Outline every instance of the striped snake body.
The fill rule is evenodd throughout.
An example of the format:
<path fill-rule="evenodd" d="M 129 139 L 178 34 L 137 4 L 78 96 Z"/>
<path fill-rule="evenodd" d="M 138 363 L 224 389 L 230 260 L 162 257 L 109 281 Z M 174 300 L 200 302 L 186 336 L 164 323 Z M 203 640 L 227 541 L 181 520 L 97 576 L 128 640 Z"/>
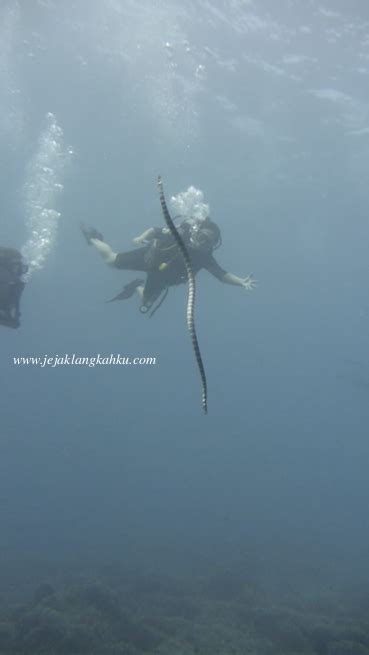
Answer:
<path fill-rule="evenodd" d="M 202 393 L 202 407 L 205 414 L 207 414 L 207 383 L 205 370 L 202 359 L 196 332 L 194 313 L 195 305 L 195 277 L 192 268 L 190 257 L 182 238 L 177 229 L 170 215 L 166 202 L 164 194 L 163 183 L 159 175 L 158 180 L 159 197 L 165 222 L 173 237 L 183 257 L 187 274 L 188 286 L 187 313 L 187 325 L 190 335 L 195 356 L 201 379 Z"/>

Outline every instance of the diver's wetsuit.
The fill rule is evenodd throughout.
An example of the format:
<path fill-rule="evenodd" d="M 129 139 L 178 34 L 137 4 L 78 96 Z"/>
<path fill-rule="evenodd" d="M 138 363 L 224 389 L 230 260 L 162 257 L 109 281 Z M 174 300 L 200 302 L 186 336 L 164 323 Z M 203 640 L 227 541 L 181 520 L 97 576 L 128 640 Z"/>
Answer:
<path fill-rule="evenodd" d="M 21 254 L 17 250 L 13 249 L 0 247 L 0 325 L 17 329 L 20 325 L 20 300 L 25 284 L 21 279 L 21 275 L 26 272 L 27 268 L 22 262 Z"/>
<path fill-rule="evenodd" d="M 155 241 L 144 247 L 130 251 L 117 254 L 113 266 L 119 269 L 146 272 L 147 276 L 143 296 L 143 306 L 149 308 L 167 287 L 178 285 L 187 281 L 186 268 L 181 254 L 173 239 L 172 235 L 163 233 L 162 228 L 157 228 Z M 194 275 L 203 268 L 222 281 L 226 272 L 217 262 L 210 251 L 192 248 L 190 244 L 186 244 L 190 256 Z"/>

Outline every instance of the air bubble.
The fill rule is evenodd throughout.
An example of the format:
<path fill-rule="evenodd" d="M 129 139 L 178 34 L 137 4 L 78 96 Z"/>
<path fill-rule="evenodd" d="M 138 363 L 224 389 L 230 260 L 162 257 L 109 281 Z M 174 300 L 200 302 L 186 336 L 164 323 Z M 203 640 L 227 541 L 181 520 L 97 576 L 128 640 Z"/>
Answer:
<path fill-rule="evenodd" d="M 29 174 L 24 186 L 25 200 L 29 238 L 22 250 L 23 257 L 29 264 L 29 270 L 25 277 L 29 279 L 34 270 L 42 269 L 56 241 L 58 224 L 61 214 L 54 206 L 63 188 L 62 180 L 65 168 L 73 153 L 72 149 L 65 150 L 63 144 L 63 131 L 57 123 L 54 115 L 50 111 L 46 116 L 48 126 L 41 134 L 38 148 L 29 165 Z"/>
<path fill-rule="evenodd" d="M 187 190 L 188 191 L 181 192 L 171 198 L 170 201 L 171 207 L 174 213 L 188 219 L 204 220 L 208 217 L 210 212 L 209 205 L 203 202 L 203 192 L 191 185 Z"/>

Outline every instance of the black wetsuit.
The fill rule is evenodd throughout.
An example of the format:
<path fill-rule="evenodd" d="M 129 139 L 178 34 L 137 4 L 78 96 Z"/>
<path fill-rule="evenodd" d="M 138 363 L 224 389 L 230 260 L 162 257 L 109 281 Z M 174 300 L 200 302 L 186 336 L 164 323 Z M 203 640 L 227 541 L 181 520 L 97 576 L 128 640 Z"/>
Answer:
<path fill-rule="evenodd" d="M 26 271 L 27 267 L 23 264 L 21 255 L 17 250 L 13 249 L 0 247 L 0 325 L 18 329 L 20 325 L 20 299 L 25 285 L 20 276 Z"/>
<path fill-rule="evenodd" d="M 147 277 L 144 289 L 143 302 L 144 306 L 150 307 L 166 288 L 187 282 L 187 276 L 183 258 L 174 241 L 172 235 L 164 233 L 161 228 L 155 228 L 154 241 L 147 246 L 123 253 L 118 253 L 113 266 L 119 269 L 146 272 Z M 185 242 L 191 259 L 194 275 L 202 269 L 206 270 L 218 279 L 222 281 L 226 272 L 217 262 L 210 251 L 191 247 L 190 242 Z M 185 240 L 186 235 L 182 234 Z"/>

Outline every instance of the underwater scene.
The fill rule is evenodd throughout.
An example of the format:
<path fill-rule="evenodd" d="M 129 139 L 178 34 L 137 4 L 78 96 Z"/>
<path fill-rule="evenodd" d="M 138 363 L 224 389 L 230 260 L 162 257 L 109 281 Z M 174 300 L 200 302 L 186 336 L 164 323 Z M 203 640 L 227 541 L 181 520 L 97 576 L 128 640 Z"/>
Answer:
<path fill-rule="evenodd" d="M 359 0 L 0 0 L 0 337 L 1 424 L 0 431 L 0 655 L 369 655 L 369 3 Z"/>

